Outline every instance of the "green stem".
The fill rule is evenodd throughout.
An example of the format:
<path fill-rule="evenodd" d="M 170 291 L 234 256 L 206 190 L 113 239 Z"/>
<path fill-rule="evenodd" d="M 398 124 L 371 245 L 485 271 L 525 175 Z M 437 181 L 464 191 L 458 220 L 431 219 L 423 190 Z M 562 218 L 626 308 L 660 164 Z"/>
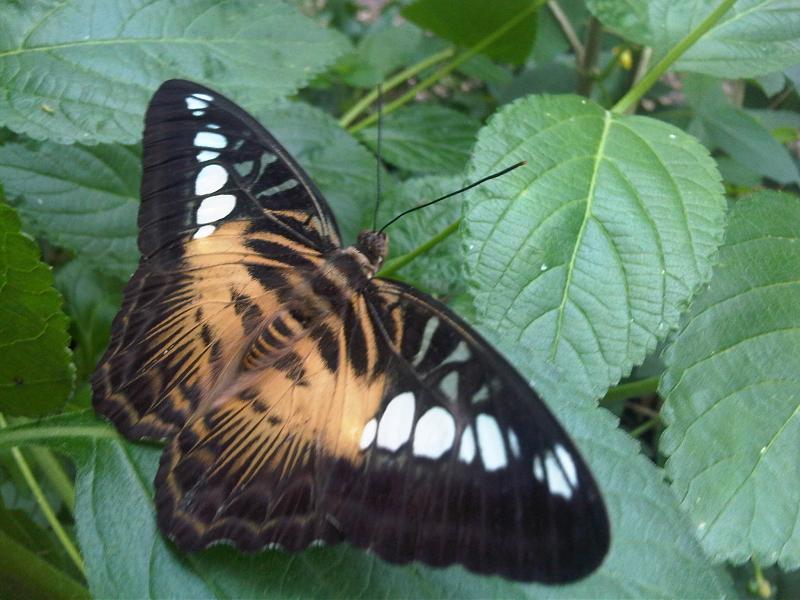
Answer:
<path fill-rule="evenodd" d="M 31 456 L 50 483 L 70 512 L 73 513 L 75 500 L 74 485 L 57 458 L 49 449 L 40 447 L 33 446 L 28 450 Z"/>
<path fill-rule="evenodd" d="M 384 94 L 433 65 L 449 58 L 455 53 L 455 49 L 451 47 L 430 56 L 398 73 L 382 84 L 382 88 Z M 377 88 L 368 93 L 341 117 L 339 121 L 339 125 L 344 128 L 348 127 L 360 113 L 376 100 L 378 96 Z"/>
<path fill-rule="evenodd" d="M 457 230 L 460 223 L 460 218 L 426 242 L 416 248 L 410 252 L 390 260 L 386 262 L 384 266 L 377 274 L 377 276 L 384 277 L 388 277 L 392 275 L 404 266 L 412 261 L 418 256 L 426 252 L 443 241 Z"/>
<path fill-rule="evenodd" d="M 532 3 L 525 9 L 473 46 L 456 57 L 451 61 L 417 84 L 393 101 L 385 105 L 382 114 L 387 115 L 415 98 L 418 93 L 432 86 L 462 64 L 494 43 L 518 24 L 537 10 L 542 0 Z M 347 129 L 351 133 L 355 133 L 377 121 L 379 115 L 373 114 Z"/>
<path fill-rule="evenodd" d="M 636 105 L 643 95 L 649 90 L 677 59 L 715 25 L 718 21 L 734 4 L 735 0 L 723 0 L 717 8 L 708 15 L 705 20 L 679 42 L 637 83 L 623 96 L 611 110 L 616 114 L 624 114 L 632 107 Z"/>
<path fill-rule="evenodd" d="M 17 446 L 10 449 L 13 458 L 50 526 L 70 557 L 81 573 L 85 574 L 85 569 L 83 561 L 77 549 L 57 518 L 38 483 L 35 478 L 25 458 Z M 0 428 L 6 428 L 7 424 L 3 415 L 0 413 Z"/>
<path fill-rule="evenodd" d="M 577 63 L 582 64 L 584 60 L 584 54 L 585 50 L 576 33 L 568 17 L 561 8 L 556 0 L 548 0 L 547 3 L 549 9 L 561 28 L 564 35 L 570 44 L 575 54 Z"/>
<path fill-rule="evenodd" d="M 645 422 L 641 425 L 633 429 L 630 433 L 631 437 L 637 438 L 656 426 L 659 422 L 660 419 L 654 418 Z"/>
<path fill-rule="evenodd" d="M 580 95 L 589 97 L 596 77 L 595 70 L 599 54 L 601 35 L 601 27 L 599 21 L 593 17 L 590 20 L 587 34 L 587 38 L 583 60 L 578 63 L 579 79 L 576 92 Z"/>
<path fill-rule="evenodd" d="M 607 407 L 630 398 L 650 394 L 656 393 L 659 381 L 659 377 L 653 377 L 622 384 L 610 389 L 601 400 L 600 404 Z"/>

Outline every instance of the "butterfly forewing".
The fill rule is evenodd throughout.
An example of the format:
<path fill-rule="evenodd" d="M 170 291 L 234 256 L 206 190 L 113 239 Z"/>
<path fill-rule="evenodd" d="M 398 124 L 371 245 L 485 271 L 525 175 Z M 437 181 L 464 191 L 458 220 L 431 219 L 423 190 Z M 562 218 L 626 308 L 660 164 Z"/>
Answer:
<path fill-rule="evenodd" d="M 113 326 L 112 341 L 93 378 L 95 407 L 131 438 L 154 437 L 169 439 L 155 483 L 159 526 L 181 549 L 195 550 L 223 540 L 247 551 L 275 545 L 298 551 L 315 541 L 334 542 L 346 539 L 393 562 L 421 561 L 436 566 L 460 563 L 477 572 L 530 581 L 564 582 L 580 578 L 599 566 L 609 546 L 609 525 L 599 491 L 579 453 L 534 391 L 506 361 L 445 306 L 409 286 L 371 277 L 380 259 L 366 247 L 342 248 L 335 223 L 323 196 L 284 149 L 244 111 L 215 92 L 185 81 L 165 82 L 151 102 L 146 121 L 139 245 L 143 255 Z"/>
<path fill-rule="evenodd" d="M 242 347 L 281 310 L 288 310 L 283 298 L 304 270 L 315 268 L 322 262 L 324 254 L 340 244 L 335 221 L 315 186 L 280 144 L 240 108 L 215 92 L 186 81 L 169 81 L 157 91 L 148 109 L 144 136 L 142 198 L 139 216 L 141 263 L 126 288 L 122 309 L 113 323 L 111 342 L 93 377 L 95 407 L 132 438 L 146 437 L 164 439 L 175 433 L 214 393 L 222 393 L 235 375 Z"/>

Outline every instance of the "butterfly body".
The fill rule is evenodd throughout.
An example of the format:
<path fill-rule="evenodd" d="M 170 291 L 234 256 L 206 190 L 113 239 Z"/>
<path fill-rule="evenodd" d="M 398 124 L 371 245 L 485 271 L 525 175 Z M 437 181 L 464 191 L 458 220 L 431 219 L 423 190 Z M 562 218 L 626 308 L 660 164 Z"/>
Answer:
<path fill-rule="evenodd" d="M 297 551 L 317 541 L 332 543 L 346 540 L 397 564 L 416 560 L 438 566 L 459 563 L 475 571 L 527 581 L 570 581 L 588 574 L 600 564 L 609 544 L 608 522 L 597 486 L 575 447 L 527 382 L 479 335 L 444 305 L 405 284 L 375 277 L 389 248 L 384 233 L 363 231 L 354 247 L 343 247 L 333 215 L 319 191 L 283 147 L 248 114 L 217 93 L 187 81 L 169 81 L 154 96 L 146 117 L 139 246 L 143 256 L 112 327 L 112 340 L 93 377 L 94 407 L 131 439 L 153 438 L 167 441 L 155 483 L 159 527 L 183 550 L 197 550 L 223 541 L 249 551 L 276 546 Z"/>

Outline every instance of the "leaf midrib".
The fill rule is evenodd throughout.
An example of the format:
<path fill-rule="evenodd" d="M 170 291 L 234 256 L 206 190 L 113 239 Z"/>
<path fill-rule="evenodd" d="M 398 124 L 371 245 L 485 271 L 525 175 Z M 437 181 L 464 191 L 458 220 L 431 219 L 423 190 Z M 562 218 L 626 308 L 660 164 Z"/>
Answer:
<path fill-rule="evenodd" d="M 556 328 L 551 346 L 550 358 L 553 359 L 557 353 L 560 340 L 564 314 L 578 253 L 586 227 L 590 219 L 598 176 L 599 168 L 604 156 L 604 150 L 607 140 L 611 122 L 611 112 L 605 111 L 604 115 L 603 130 L 598 145 L 595 162 L 588 191 L 585 212 L 573 249 L 568 265 L 562 298 L 558 308 L 558 316 L 556 324 Z"/>
<path fill-rule="evenodd" d="M 228 44 L 249 47 L 276 47 L 280 48 L 284 46 L 253 38 L 211 38 L 207 39 L 195 38 L 168 38 L 138 37 L 136 38 L 120 38 L 101 40 L 84 40 L 67 42 L 34 47 L 21 47 L 5 52 L 0 52 L 0 59 L 30 53 L 48 52 L 56 50 L 80 47 L 105 46 L 141 44 L 178 44 L 206 46 L 213 49 L 218 44 Z M 316 42 L 306 40 L 301 43 L 305 46 Z M 317 42 L 317 44 L 325 44 L 325 42 Z"/>

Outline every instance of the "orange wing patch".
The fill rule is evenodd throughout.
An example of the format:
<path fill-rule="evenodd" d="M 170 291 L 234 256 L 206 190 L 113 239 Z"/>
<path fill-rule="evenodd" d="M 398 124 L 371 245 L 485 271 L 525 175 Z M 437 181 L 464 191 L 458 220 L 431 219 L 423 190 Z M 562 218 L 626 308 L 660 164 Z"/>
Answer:
<path fill-rule="evenodd" d="M 210 236 L 187 241 L 182 259 L 160 264 L 157 258 L 143 262 L 126 288 L 123 306 L 112 327 L 112 340 L 93 378 L 95 409 L 110 419 L 130 438 L 167 439 L 230 383 L 231 374 L 238 370 L 243 351 L 261 330 L 285 312 L 280 296 L 300 278 L 281 257 L 269 258 L 251 249 L 254 243 L 287 243 L 286 239 L 275 234 L 246 232 L 242 221 L 222 224 Z M 321 256 L 302 248 L 304 258 L 316 265 Z"/>
<path fill-rule="evenodd" d="M 357 373 L 348 357 L 348 345 L 339 315 L 330 315 L 282 351 L 263 356 L 257 371 L 240 370 L 230 388 L 216 397 L 207 413 L 194 417 L 166 448 L 156 482 L 159 522 L 182 549 L 202 548 L 217 540 L 230 540 L 242 549 L 257 549 L 274 542 L 292 550 L 305 547 L 313 540 L 337 541 L 340 531 L 320 510 L 315 493 L 319 467 L 328 459 L 344 459 L 356 466 L 364 459 L 360 446 L 365 424 L 377 414 L 388 381 L 378 367 L 372 334 L 366 335 L 371 360 L 367 374 Z M 363 297 L 354 298 L 352 316 L 365 324 L 368 317 Z"/>

